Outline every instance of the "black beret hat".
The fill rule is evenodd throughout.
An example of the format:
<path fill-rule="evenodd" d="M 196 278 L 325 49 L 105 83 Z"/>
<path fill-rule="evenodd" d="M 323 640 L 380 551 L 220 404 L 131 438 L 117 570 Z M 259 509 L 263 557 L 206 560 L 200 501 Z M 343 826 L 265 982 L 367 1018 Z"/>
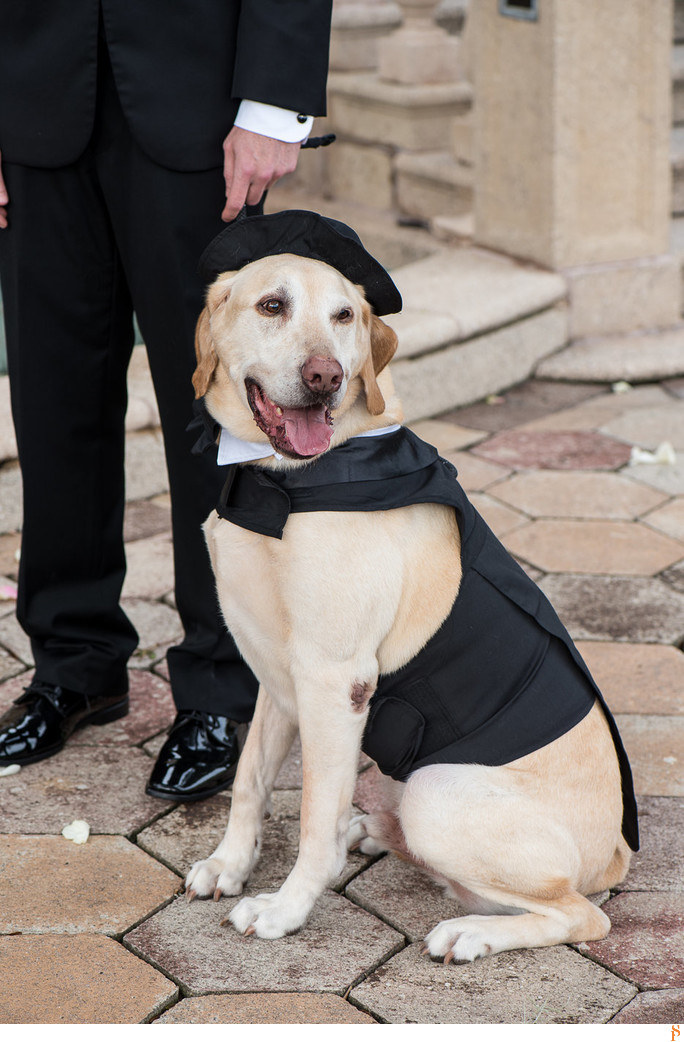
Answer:
<path fill-rule="evenodd" d="M 207 283 L 213 282 L 218 275 L 224 272 L 237 270 L 252 262 L 268 256 L 280 254 L 293 254 L 321 261 L 335 268 L 353 283 L 362 285 L 368 301 L 378 315 L 395 313 L 401 310 L 402 300 L 399 292 L 386 270 L 365 249 L 356 233 L 345 224 L 310 211 L 288 210 L 271 214 L 248 216 L 231 223 L 213 239 L 202 255 L 199 268 L 200 274 Z"/>

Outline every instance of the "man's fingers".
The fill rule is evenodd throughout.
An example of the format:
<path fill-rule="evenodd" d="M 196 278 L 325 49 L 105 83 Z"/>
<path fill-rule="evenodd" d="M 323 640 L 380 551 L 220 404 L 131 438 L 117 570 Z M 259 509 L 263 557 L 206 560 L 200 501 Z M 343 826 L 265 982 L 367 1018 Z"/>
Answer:
<path fill-rule="evenodd" d="M 293 144 L 284 142 L 234 127 L 224 141 L 224 175 L 226 183 L 226 204 L 221 218 L 226 221 L 234 219 L 245 204 L 256 205 L 267 190 L 281 177 L 295 169 L 300 148 L 299 143 Z"/>
<path fill-rule="evenodd" d="M 236 168 L 230 182 L 226 181 L 226 203 L 222 215 L 223 221 L 231 221 L 237 216 L 245 204 L 250 186 L 249 174 Z"/>

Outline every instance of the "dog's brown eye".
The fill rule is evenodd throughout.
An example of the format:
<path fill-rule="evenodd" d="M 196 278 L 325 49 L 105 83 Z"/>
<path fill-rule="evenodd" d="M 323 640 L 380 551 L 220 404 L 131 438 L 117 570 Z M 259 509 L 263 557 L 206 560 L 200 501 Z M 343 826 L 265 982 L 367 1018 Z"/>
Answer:
<path fill-rule="evenodd" d="M 283 301 L 277 298 L 270 298 L 259 303 L 258 308 L 263 312 L 269 315 L 277 315 L 281 313 L 284 306 Z"/>
<path fill-rule="evenodd" d="M 350 307 L 346 307 L 341 309 L 337 316 L 337 320 L 341 322 L 349 322 L 353 317 L 353 313 Z"/>

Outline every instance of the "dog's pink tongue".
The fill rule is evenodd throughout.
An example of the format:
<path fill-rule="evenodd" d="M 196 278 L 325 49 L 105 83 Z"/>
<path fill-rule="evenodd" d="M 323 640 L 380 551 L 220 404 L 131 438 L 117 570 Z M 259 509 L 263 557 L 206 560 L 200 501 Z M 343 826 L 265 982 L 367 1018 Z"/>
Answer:
<path fill-rule="evenodd" d="M 285 423 L 286 436 L 294 451 L 301 456 L 313 456 L 323 452 L 328 448 L 332 433 L 332 428 L 326 421 L 326 407 L 322 405 L 296 409 L 283 408 L 283 416 Z"/>

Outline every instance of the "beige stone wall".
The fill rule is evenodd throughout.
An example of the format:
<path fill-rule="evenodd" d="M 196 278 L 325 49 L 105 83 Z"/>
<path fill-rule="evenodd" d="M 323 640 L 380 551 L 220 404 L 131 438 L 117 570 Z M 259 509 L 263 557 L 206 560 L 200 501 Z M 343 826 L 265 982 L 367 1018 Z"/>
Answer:
<path fill-rule="evenodd" d="M 670 201 L 669 135 L 671 120 L 670 64 L 673 17 L 671 0 L 540 0 L 538 21 L 522 21 L 500 15 L 497 0 L 473 0 L 476 116 L 476 233 L 479 242 L 557 268 L 597 262 L 619 261 L 662 253 L 667 251 Z"/>

